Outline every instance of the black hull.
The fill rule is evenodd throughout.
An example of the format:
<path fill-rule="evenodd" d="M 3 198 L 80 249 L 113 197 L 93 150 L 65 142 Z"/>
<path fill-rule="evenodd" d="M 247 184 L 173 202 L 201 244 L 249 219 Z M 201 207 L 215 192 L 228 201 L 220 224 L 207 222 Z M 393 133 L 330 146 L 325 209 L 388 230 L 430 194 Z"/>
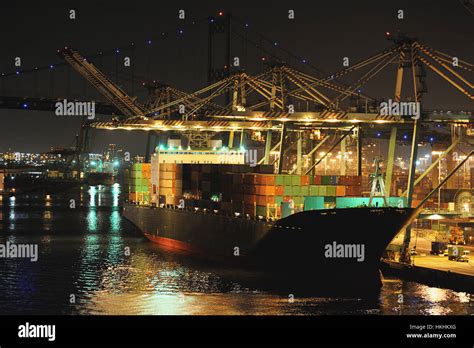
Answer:
<path fill-rule="evenodd" d="M 324 288 L 337 289 L 350 286 L 354 288 L 371 289 L 380 287 L 379 265 L 380 257 L 389 243 L 411 215 L 413 209 L 377 208 L 362 208 L 306 211 L 295 214 L 275 222 L 265 222 L 182 210 L 142 207 L 128 205 L 124 206 L 124 216 L 133 223 L 152 241 L 156 243 L 206 257 L 230 262 L 243 266 L 257 268 L 270 279 L 307 289 Z M 337 246 L 349 245 L 349 254 L 331 256 L 328 252 L 335 242 Z M 352 254 L 356 245 L 364 253 Z"/>

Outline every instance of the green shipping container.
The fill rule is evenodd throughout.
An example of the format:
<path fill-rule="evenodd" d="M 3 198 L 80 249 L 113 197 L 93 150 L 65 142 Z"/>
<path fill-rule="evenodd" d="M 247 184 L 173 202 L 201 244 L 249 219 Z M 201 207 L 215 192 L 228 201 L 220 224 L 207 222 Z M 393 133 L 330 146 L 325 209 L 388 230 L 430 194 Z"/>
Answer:
<path fill-rule="evenodd" d="M 132 180 L 134 178 L 141 178 L 143 177 L 142 172 L 143 171 L 133 171 L 131 172 L 131 176 Z"/>
<path fill-rule="evenodd" d="M 132 170 L 133 171 L 140 171 L 141 173 L 142 169 L 142 163 L 135 163 L 134 165 L 133 163 Z"/>
<path fill-rule="evenodd" d="M 327 193 L 327 186 L 321 185 L 319 187 L 319 195 L 321 196 L 325 196 L 329 195 Z"/>
<path fill-rule="evenodd" d="M 369 205 L 370 197 L 337 197 L 336 202 L 337 208 L 349 208 L 365 206 Z M 406 202 L 406 199 L 397 197 L 389 197 L 388 202 L 389 206 L 396 207 L 401 203 Z M 376 206 L 381 207 L 385 206 L 383 197 L 375 197 L 372 201 L 372 206 Z"/>
<path fill-rule="evenodd" d="M 310 196 L 304 198 L 304 209 L 305 211 L 309 210 L 313 210 L 324 209 L 324 197 Z"/>
<path fill-rule="evenodd" d="M 285 175 L 277 174 L 279 175 L 276 175 L 275 181 L 275 185 L 277 186 L 281 186 L 285 185 L 285 179 L 284 181 Z"/>
<path fill-rule="evenodd" d="M 331 176 L 329 176 L 325 175 L 321 177 L 321 184 L 324 185 L 331 185 Z"/>
<path fill-rule="evenodd" d="M 301 194 L 301 186 L 293 186 L 292 189 L 292 195 L 300 196 Z"/>
<path fill-rule="evenodd" d="M 283 196 L 275 196 L 275 204 L 277 204 L 277 206 L 280 206 L 283 201 Z"/>
<path fill-rule="evenodd" d="M 327 186 L 326 191 L 326 195 L 329 196 L 336 196 L 336 186 Z"/>
<path fill-rule="evenodd" d="M 292 214 L 292 210 L 289 205 L 289 202 L 283 202 L 281 208 L 281 214 L 282 218 L 284 218 Z"/>
<path fill-rule="evenodd" d="M 336 200 L 336 207 L 339 208 L 349 208 L 358 207 L 366 205 L 367 206 L 369 202 L 369 198 L 367 197 L 337 197 Z"/>
<path fill-rule="evenodd" d="M 320 195 L 319 191 L 320 193 L 320 186 L 318 185 L 310 185 L 309 188 L 309 195 L 312 196 L 318 196 Z"/>
<path fill-rule="evenodd" d="M 301 184 L 301 180 L 300 175 L 292 175 L 291 178 L 292 182 L 290 183 L 294 186 L 300 186 Z"/>
<path fill-rule="evenodd" d="M 304 204 L 304 197 L 298 196 L 294 196 L 293 199 L 294 203 L 297 207 L 303 204 Z"/>
<path fill-rule="evenodd" d="M 284 186 L 284 195 L 287 196 L 291 196 L 292 194 L 292 186 Z"/>
<path fill-rule="evenodd" d="M 290 175 L 285 175 L 284 180 L 284 185 L 289 186 L 293 185 L 292 184 L 292 176 Z"/>
<path fill-rule="evenodd" d="M 301 196 L 308 196 L 309 194 L 309 186 L 301 186 L 300 191 L 301 189 Z"/>

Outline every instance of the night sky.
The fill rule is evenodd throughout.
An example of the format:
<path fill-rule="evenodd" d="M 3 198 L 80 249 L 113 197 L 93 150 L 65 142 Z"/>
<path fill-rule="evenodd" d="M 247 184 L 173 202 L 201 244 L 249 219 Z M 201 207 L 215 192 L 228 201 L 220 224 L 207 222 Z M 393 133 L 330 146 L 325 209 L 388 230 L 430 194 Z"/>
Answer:
<path fill-rule="evenodd" d="M 185 91 L 192 91 L 207 84 L 207 27 L 206 23 L 189 25 L 190 18 L 199 19 L 215 14 L 220 10 L 231 13 L 248 23 L 254 29 L 277 41 L 279 45 L 306 59 L 320 70 L 328 73 L 342 69 L 342 57 L 349 56 L 352 63 L 391 45 L 384 37 L 384 32 L 400 30 L 418 38 L 427 45 L 469 62 L 474 63 L 474 17 L 457 0 L 341 1 L 147 1 L 4 1 L 0 2 L 0 31 L 2 46 L 0 53 L 0 72 L 15 72 L 14 57 L 22 57 L 22 68 L 26 69 L 60 62 L 55 50 L 66 45 L 75 48 L 85 55 L 134 43 L 143 47 L 148 40 L 154 41 L 147 52 L 134 61 L 136 77 L 144 77 L 169 83 Z M 0 151 L 11 149 L 15 151 L 42 152 L 53 146 L 71 146 L 81 123 L 77 118 L 58 117 L 52 112 L 9 110 L 0 109 Z M 32 88 L 33 77 L 10 78 L 0 85 L 0 95 L 63 97 L 68 96 L 94 98 L 95 92 L 72 70 L 70 78 L 72 87 L 65 87 L 64 79 L 58 78 L 52 82 L 48 72 L 39 73 L 37 89 Z M 425 109 L 474 109 L 474 103 L 432 74 L 429 74 Z M 94 131 L 93 150 L 102 150 L 106 144 L 113 142 L 133 153 L 144 151 L 145 133 Z M 390 98 L 393 94 L 395 79 L 393 75 L 374 80 L 374 85 L 365 91 L 371 96 Z M 258 56 L 249 49 L 243 64 L 252 73 L 263 68 Z M 119 84 L 128 92 L 143 97 L 145 92 L 124 78 Z M 115 57 L 104 63 L 106 73 L 114 74 Z M 179 9 L 186 10 L 188 25 L 184 26 L 177 18 Z M 237 39 L 232 54 L 241 55 L 243 44 Z M 400 21 L 396 17 L 398 9 L 404 9 L 405 19 Z M 289 9 L 295 10 L 295 19 L 291 21 L 286 17 Z M 69 20 L 69 9 L 76 10 L 77 20 Z M 315 74 L 314 70 L 308 67 L 306 72 Z M 179 28 L 185 28 L 183 34 L 178 33 Z M 163 39 L 161 32 L 167 32 Z"/>

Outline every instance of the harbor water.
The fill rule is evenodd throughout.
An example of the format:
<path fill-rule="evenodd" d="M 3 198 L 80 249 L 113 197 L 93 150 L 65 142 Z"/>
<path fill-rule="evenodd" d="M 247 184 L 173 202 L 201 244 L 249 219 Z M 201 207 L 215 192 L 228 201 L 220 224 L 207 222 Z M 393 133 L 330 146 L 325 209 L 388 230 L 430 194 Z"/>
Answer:
<path fill-rule="evenodd" d="M 391 315 L 409 314 L 460 315 L 473 314 L 472 294 L 427 286 L 419 283 L 393 278 L 384 278 L 381 292 L 357 298 L 317 296 L 268 289 L 264 284 L 255 285 L 256 275 L 246 271 L 214 264 L 169 251 L 162 250 L 148 241 L 133 225 L 122 217 L 120 210 L 121 200 L 120 185 L 110 186 L 85 186 L 58 194 L 34 194 L 27 196 L 3 197 L 0 203 L 0 244 L 38 244 L 38 258 L 36 262 L 26 258 L 0 258 L 0 313 L 5 315 L 24 314 L 90 314 L 117 315 L 124 314 L 189 315 L 302 315 L 372 314 Z"/>

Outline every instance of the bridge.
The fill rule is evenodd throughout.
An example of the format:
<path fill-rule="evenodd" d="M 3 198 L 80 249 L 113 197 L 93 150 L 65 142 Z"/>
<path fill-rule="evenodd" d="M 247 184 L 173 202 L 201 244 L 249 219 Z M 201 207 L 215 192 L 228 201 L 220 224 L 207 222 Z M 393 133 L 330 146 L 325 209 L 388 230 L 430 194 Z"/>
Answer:
<path fill-rule="evenodd" d="M 142 44 L 130 43 L 84 56 L 72 47 L 66 46 L 56 52 L 61 61 L 42 66 L 2 73 L 0 77 L 3 91 L 13 78 L 17 84 L 22 81 L 30 88 L 37 89 L 37 83 L 27 83 L 28 79 L 38 80 L 39 74 L 56 74 L 62 68 L 64 80 L 71 81 L 71 70 L 86 82 L 83 93 L 75 97 L 0 96 L 0 108 L 31 110 L 54 110 L 59 100 L 77 101 L 94 100 L 97 114 L 105 116 L 90 121 L 85 118 L 75 142 L 78 169 L 87 149 L 91 130 L 145 131 L 148 137 L 146 158 L 160 140 L 174 134 L 186 139 L 190 146 L 204 146 L 212 137 L 221 137 L 231 147 L 236 146 L 235 133 L 240 134 L 239 146 L 252 143 L 256 133 L 264 142 L 265 153 L 261 163 L 271 163 L 271 154 L 277 152 L 274 160 L 278 171 L 302 173 L 313 169 L 324 158 L 317 158 L 316 151 L 327 139 L 332 138 L 325 146 L 340 145 L 343 152 L 347 143 L 353 142 L 357 150 L 357 174 L 361 173 L 361 139 L 385 137 L 389 139 L 386 186 L 390 187 L 396 146 L 400 142 L 411 142 L 410 182 L 414 182 L 418 143 L 443 143 L 447 149 L 453 143 L 466 142 L 472 133 L 473 110 L 430 110 L 425 106 L 423 97 L 428 92 L 427 77 L 430 73 L 445 82 L 445 87 L 453 90 L 470 101 L 474 100 L 473 64 L 429 46 L 416 38 L 400 33 L 385 33 L 385 39 L 390 45 L 369 56 L 338 71 L 327 73 L 320 71 L 314 64 L 276 44 L 278 40 L 273 40 L 249 27 L 243 20 L 221 12 L 216 16 L 194 20 L 190 24 L 193 28 L 204 27 L 208 32 L 208 85 L 194 91 L 184 91 L 164 82 L 138 76 L 132 67 L 128 70 L 118 63 L 123 57 L 136 57 L 152 44 L 150 40 Z M 254 56 L 250 61 L 258 61 L 261 69 L 247 69 L 233 58 L 230 52 L 231 40 L 237 38 L 253 49 Z M 397 73 L 391 78 L 385 78 L 386 83 L 396 86 L 393 94 L 374 97 L 364 92 L 371 83 L 394 67 Z M 381 105 L 392 101 L 399 104 L 404 103 L 419 107 L 418 116 L 387 113 Z M 296 146 L 296 157 L 285 164 L 285 155 Z M 148 93 L 143 97 L 138 97 L 136 91 L 137 83 L 141 84 L 141 93 Z M 324 135 L 318 139 L 310 138 L 316 132 Z M 225 40 L 224 46 L 216 44 L 218 38 Z M 51 78 L 51 88 L 54 92 L 55 79 Z M 303 157 L 309 158 L 309 163 L 303 164 Z M 127 92 L 126 87 L 127 83 L 132 88 Z M 61 88 L 68 91 L 71 87 Z"/>

